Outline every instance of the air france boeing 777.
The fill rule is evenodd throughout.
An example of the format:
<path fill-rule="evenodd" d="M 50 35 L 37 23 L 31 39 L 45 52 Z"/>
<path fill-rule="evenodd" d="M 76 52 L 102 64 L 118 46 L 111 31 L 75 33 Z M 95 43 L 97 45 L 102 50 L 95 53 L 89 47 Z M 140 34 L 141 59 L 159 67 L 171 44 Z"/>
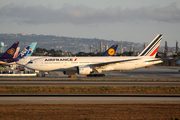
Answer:
<path fill-rule="evenodd" d="M 151 65 L 163 62 L 159 58 L 155 58 L 155 56 L 159 47 L 163 34 L 158 34 L 145 49 L 141 52 L 139 56 L 133 57 L 132 56 L 128 57 L 113 56 L 111 57 L 104 56 L 98 57 L 47 57 L 39 58 L 29 61 L 25 66 L 28 68 L 41 71 L 43 72 L 56 71 L 62 71 L 67 73 L 67 75 L 72 75 L 76 73 L 83 75 L 84 74 L 90 74 L 97 70 L 98 73 L 102 73 L 104 71 L 110 71 L 125 70 L 129 70 L 147 66 L 147 65 Z"/>

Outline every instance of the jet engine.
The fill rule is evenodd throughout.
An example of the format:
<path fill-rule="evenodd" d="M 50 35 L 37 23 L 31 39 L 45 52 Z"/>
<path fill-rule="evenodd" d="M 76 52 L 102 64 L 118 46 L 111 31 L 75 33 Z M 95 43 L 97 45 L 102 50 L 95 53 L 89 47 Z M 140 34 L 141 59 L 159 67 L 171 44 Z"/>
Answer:
<path fill-rule="evenodd" d="M 88 74 L 89 74 L 93 71 L 92 70 L 89 66 L 78 66 L 77 69 L 77 73 L 81 75 Z"/>

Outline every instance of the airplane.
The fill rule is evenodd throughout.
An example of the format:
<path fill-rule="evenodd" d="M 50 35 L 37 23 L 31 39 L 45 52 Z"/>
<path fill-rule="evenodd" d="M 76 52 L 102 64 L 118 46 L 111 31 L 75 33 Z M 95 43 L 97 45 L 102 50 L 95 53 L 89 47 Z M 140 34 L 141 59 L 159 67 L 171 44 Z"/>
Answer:
<path fill-rule="evenodd" d="M 10 63 L 13 59 L 14 54 L 18 46 L 19 42 L 16 42 L 7 50 L 6 51 L 0 58 L 0 65 L 2 66 Z"/>
<path fill-rule="evenodd" d="M 19 61 L 21 59 L 25 56 L 26 56 L 27 53 L 30 47 L 31 46 L 28 46 L 25 48 L 24 49 L 16 58 L 6 60 L 2 65 L 3 66 L 7 66 L 16 64 L 16 61 Z"/>
<path fill-rule="evenodd" d="M 25 66 L 26 67 L 30 69 L 39 70 L 41 74 L 40 76 L 45 76 L 45 72 L 54 71 L 62 71 L 67 75 L 79 74 L 82 75 L 87 75 L 91 74 L 96 71 L 100 74 L 104 71 L 112 71 L 129 70 L 147 66 L 147 65 L 151 65 L 160 63 L 163 61 L 160 59 L 155 57 L 156 54 L 158 49 L 163 35 L 162 34 L 158 34 L 142 52 L 137 56 L 124 57 L 120 56 L 106 57 L 107 56 L 93 57 L 46 57 L 34 59 L 28 62 Z"/>
<path fill-rule="evenodd" d="M 28 62 L 34 59 L 45 57 L 47 56 L 26 56 L 24 57 L 18 61 L 16 63 L 21 66 L 25 66 Z M 113 56 L 116 52 L 118 45 L 112 45 L 109 49 L 104 52 L 101 56 Z M 41 73 L 40 74 L 42 73 L 37 70 L 34 71 L 38 74 Z M 66 72 L 63 73 L 66 74 Z M 40 75 L 36 75 L 38 76 Z"/>
<path fill-rule="evenodd" d="M 7 66 L 17 64 L 15 63 L 24 57 L 28 55 L 31 55 L 37 43 L 38 42 L 32 42 L 30 45 L 23 49 L 23 51 L 17 56 L 15 52 L 14 56 L 15 58 L 10 59 L 7 61 L 6 59 L 6 62 L 1 62 L 0 60 L 0 65 L 3 66 Z M 17 53 L 19 50 L 16 50 Z M 6 53 L 5 51 L 4 55 Z M 17 46 L 16 48 L 18 48 Z"/>
<path fill-rule="evenodd" d="M 24 57 L 18 61 L 16 63 L 21 66 L 25 66 L 28 62 L 34 59 L 45 57 L 48 57 L 46 56 L 26 56 Z M 113 56 L 116 52 L 118 45 L 112 45 L 109 49 L 104 52 L 101 56 Z M 39 74 L 39 71 L 37 70 L 34 71 L 38 74 Z M 64 74 L 66 74 L 65 72 Z"/>
<path fill-rule="evenodd" d="M 118 45 L 112 45 L 109 49 L 104 52 L 101 56 L 111 56 L 115 55 Z"/>

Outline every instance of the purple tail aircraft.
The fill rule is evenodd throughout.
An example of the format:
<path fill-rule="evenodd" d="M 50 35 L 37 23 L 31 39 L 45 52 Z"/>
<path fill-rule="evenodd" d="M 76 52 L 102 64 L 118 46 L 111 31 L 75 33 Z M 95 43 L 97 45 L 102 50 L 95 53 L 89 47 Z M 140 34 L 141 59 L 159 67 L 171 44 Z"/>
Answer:
<path fill-rule="evenodd" d="M 0 57 L 0 66 L 9 65 L 9 63 L 17 61 L 17 59 L 13 59 L 14 54 L 18 46 L 19 42 L 15 42 L 4 54 Z"/>

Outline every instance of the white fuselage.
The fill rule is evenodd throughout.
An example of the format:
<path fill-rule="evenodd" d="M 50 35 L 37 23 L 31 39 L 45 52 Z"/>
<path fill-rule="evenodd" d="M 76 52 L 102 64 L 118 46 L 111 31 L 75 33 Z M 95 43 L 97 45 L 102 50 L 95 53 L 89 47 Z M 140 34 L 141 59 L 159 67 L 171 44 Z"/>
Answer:
<path fill-rule="evenodd" d="M 26 56 L 24 57 L 15 63 L 17 63 L 19 65 L 25 66 L 28 62 L 34 59 L 41 58 L 45 57 L 43 56 Z"/>
<path fill-rule="evenodd" d="M 38 58 L 33 60 L 27 64 L 26 63 L 26 67 L 31 69 L 43 71 L 60 71 L 71 70 L 75 70 L 77 66 L 90 66 L 94 69 L 102 71 L 123 70 L 129 70 L 138 68 L 142 67 L 159 63 L 163 62 L 160 60 L 148 62 L 148 61 L 152 60 L 156 60 L 156 58 L 150 57 L 121 57 L 117 56 L 109 57 L 104 57 L 100 56 L 102 57 L 48 57 Z M 116 61 L 123 61 L 125 62 L 110 63 L 110 62 L 114 62 Z M 136 60 L 128 61 L 124 61 L 125 60 L 130 60 L 133 59 L 138 59 Z M 100 65 L 103 63 L 108 63 L 104 65 Z"/>

